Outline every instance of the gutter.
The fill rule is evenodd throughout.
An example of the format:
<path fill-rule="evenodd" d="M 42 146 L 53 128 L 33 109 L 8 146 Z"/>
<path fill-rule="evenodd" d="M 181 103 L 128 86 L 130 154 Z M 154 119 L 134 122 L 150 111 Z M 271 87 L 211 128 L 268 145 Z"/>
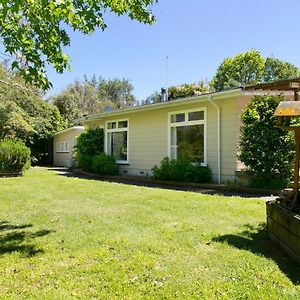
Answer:
<path fill-rule="evenodd" d="M 166 108 L 179 106 L 183 104 L 188 104 L 197 103 L 203 101 L 207 101 L 207 97 L 212 97 L 216 100 L 226 99 L 227 98 L 236 96 L 241 94 L 241 88 L 236 88 L 236 89 L 220 92 L 203 94 L 201 95 L 184 98 L 152 104 L 144 105 L 140 105 L 135 107 L 112 111 L 113 112 L 105 112 L 97 114 L 93 114 L 79 119 L 77 121 L 85 122 L 98 120 L 107 117 L 111 117 L 118 116 L 131 113 L 136 113 L 142 111 L 149 111 L 158 109 L 162 108 Z"/>
<path fill-rule="evenodd" d="M 218 169 L 218 184 L 222 183 L 221 182 L 221 133 L 220 135 L 221 131 L 220 125 L 221 127 L 220 120 L 220 108 L 216 103 L 212 101 L 212 96 L 210 95 L 207 97 L 210 103 L 216 108 L 217 112 L 217 151 Z"/>

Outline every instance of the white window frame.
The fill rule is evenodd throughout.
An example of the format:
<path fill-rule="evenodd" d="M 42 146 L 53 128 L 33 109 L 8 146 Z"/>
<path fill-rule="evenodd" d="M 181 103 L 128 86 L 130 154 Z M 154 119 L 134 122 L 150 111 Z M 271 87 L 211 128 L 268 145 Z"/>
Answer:
<path fill-rule="evenodd" d="M 69 141 L 67 140 L 59 140 L 58 142 L 57 140 L 56 148 L 56 152 L 59 153 L 68 153 L 70 152 L 69 145 Z"/>
<path fill-rule="evenodd" d="M 109 147 L 108 142 L 108 135 L 109 133 L 120 132 L 127 132 L 127 160 L 116 160 L 116 163 L 119 164 L 129 164 L 129 119 L 119 119 L 117 120 L 109 120 L 105 122 L 105 127 L 104 131 L 105 135 L 104 141 L 105 153 L 108 154 L 110 152 L 108 148 Z M 127 121 L 127 127 L 123 128 L 118 128 L 118 123 L 123 121 Z M 112 129 L 108 129 L 108 124 L 115 122 L 116 122 L 117 125 L 116 128 Z"/>
<path fill-rule="evenodd" d="M 198 108 L 188 109 L 184 110 L 174 111 L 168 113 L 168 157 L 171 158 L 171 133 L 172 127 L 192 126 L 193 125 L 204 125 L 204 161 L 200 164 L 203 166 L 207 166 L 207 124 L 206 126 L 207 120 L 207 112 L 206 107 L 200 107 Z M 200 120 L 188 121 L 188 114 L 192 112 L 198 112 L 203 110 L 204 114 L 204 120 Z M 171 120 L 171 116 L 176 114 L 185 114 L 185 121 L 183 122 L 176 122 L 172 123 Z"/>

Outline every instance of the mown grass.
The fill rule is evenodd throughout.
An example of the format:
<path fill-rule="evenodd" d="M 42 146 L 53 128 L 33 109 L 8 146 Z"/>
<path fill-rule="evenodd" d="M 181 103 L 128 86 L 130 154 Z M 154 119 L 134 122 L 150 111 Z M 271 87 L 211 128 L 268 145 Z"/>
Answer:
<path fill-rule="evenodd" d="M 193 193 L 132 186 L 63 176 L 59 172 L 42 168 L 33 168 L 22 178 L 0 178 L 0 299 L 183 299 L 300 299 L 300 269 L 272 245 L 266 238 L 265 223 L 265 202 L 260 200 L 204 195 Z"/>

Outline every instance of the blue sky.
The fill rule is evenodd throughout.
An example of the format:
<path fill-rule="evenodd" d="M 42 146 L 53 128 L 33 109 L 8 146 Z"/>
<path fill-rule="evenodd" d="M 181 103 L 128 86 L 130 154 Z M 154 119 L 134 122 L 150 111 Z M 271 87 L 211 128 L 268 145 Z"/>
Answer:
<path fill-rule="evenodd" d="M 85 73 L 90 78 L 93 74 L 107 78 L 128 78 L 134 86 L 134 93 L 140 101 L 155 91 L 159 91 L 166 83 L 166 57 L 169 56 L 169 86 L 185 83 L 193 83 L 203 79 L 211 79 L 215 73 L 218 66 L 225 57 L 230 57 L 242 52 L 253 49 L 259 50 L 264 57 L 271 56 L 293 63 L 300 68 L 299 16 L 300 6 L 300 0 L 287 0 L 283 1 L 275 0 L 185 0 L 160 0 L 158 4 L 154 4 L 154 13 L 157 20 L 154 25 L 144 25 L 125 17 L 120 17 L 110 14 L 106 15 L 107 29 L 103 32 L 99 30 L 89 37 L 82 34 L 70 31 L 71 46 L 66 48 L 65 52 L 71 56 L 71 72 L 65 71 L 64 75 L 56 74 L 53 70 L 49 70 L 48 75 L 53 84 L 53 89 L 49 94 L 56 94 L 76 79 L 82 79 Z"/>

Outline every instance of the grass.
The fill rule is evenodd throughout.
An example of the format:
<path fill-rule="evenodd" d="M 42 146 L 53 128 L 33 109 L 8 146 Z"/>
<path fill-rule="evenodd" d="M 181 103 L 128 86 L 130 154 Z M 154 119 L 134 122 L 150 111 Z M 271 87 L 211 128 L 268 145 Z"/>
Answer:
<path fill-rule="evenodd" d="M 193 193 L 132 186 L 64 176 L 56 171 L 33 167 L 23 178 L 0 178 L 0 299 L 192 299 L 300 299 L 300 268 L 288 259 L 267 240 L 265 226 L 265 201 L 259 200 L 205 195 Z"/>

